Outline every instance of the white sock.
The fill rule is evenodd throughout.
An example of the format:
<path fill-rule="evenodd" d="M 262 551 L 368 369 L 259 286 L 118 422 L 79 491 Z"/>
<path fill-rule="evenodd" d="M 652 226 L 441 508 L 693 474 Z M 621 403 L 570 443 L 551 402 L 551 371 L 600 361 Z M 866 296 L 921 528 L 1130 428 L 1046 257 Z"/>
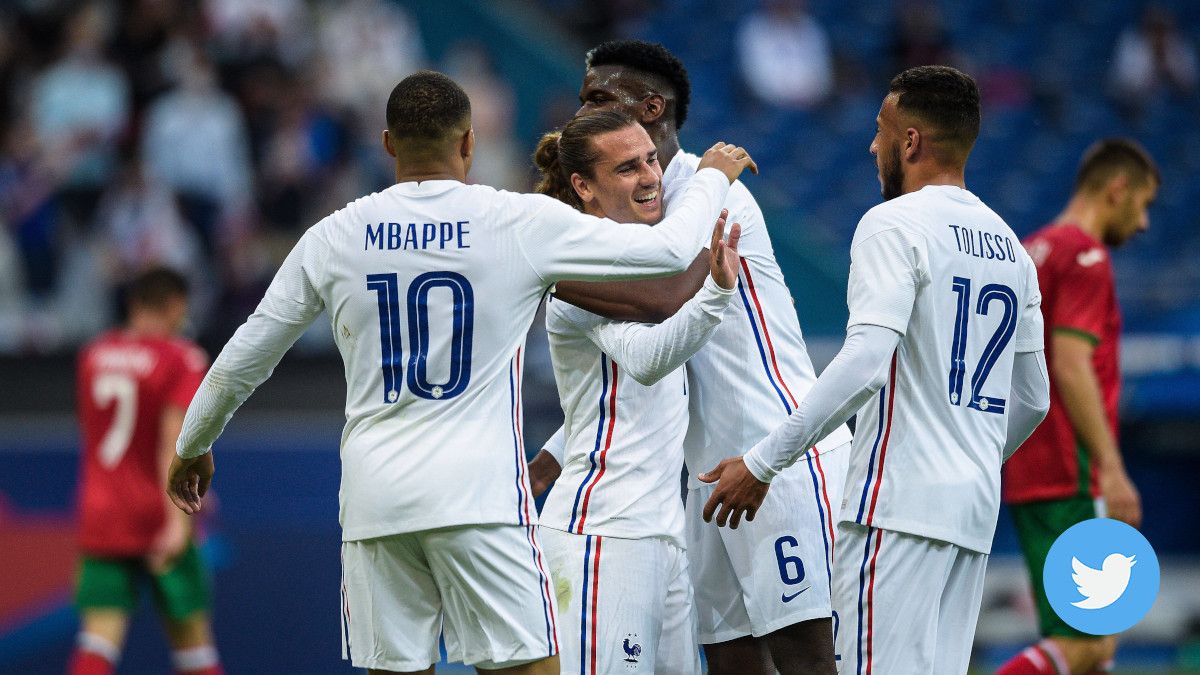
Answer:
<path fill-rule="evenodd" d="M 116 664 L 119 660 L 120 656 L 120 649 L 106 638 L 92 633 L 80 632 L 77 638 L 77 646 L 80 651 L 91 653 L 100 656 L 112 664 Z"/>
<path fill-rule="evenodd" d="M 218 661 L 218 653 L 213 645 L 204 645 L 196 647 L 172 651 L 172 664 L 176 670 L 185 672 L 204 669 L 217 665 Z"/>

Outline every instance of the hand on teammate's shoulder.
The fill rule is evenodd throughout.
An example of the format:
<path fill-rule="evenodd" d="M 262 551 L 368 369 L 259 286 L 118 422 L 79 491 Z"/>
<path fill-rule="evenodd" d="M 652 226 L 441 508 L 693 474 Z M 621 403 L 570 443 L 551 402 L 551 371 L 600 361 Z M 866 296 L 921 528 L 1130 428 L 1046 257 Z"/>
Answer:
<path fill-rule="evenodd" d="M 706 168 L 716 168 L 726 175 L 730 183 L 734 182 L 745 169 L 749 168 L 752 173 L 758 174 L 758 166 L 744 148 L 722 142 L 717 142 L 703 155 L 696 171 Z"/>

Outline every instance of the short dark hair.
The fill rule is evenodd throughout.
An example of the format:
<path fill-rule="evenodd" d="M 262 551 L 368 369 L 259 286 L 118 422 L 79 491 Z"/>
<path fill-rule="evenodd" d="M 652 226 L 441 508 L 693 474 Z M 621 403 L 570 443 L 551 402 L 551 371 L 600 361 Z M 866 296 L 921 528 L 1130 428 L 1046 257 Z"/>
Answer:
<path fill-rule="evenodd" d="M 979 134 L 981 116 L 979 91 L 976 84 L 970 76 L 952 67 L 937 65 L 929 65 L 910 68 L 893 77 L 889 86 L 889 94 L 896 94 L 898 108 L 934 126 L 937 131 L 934 142 L 944 141 L 958 147 L 966 156 Z"/>
<path fill-rule="evenodd" d="M 1093 191 L 1104 187 L 1114 176 L 1124 173 L 1134 182 L 1141 186 L 1151 179 L 1157 184 L 1161 184 L 1161 174 L 1155 162 L 1142 145 L 1131 139 L 1125 138 L 1105 138 L 1094 143 L 1085 152 L 1080 162 L 1075 181 L 1075 192 Z"/>
<path fill-rule="evenodd" d="M 674 117 L 676 129 L 681 129 L 686 119 L 690 101 L 691 86 L 687 71 L 682 62 L 661 44 L 637 40 L 613 40 L 602 43 L 588 52 L 586 59 L 586 68 L 610 65 L 620 66 L 657 76 L 669 84 L 674 96 Z"/>
<path fill-rule="evenodd" d="M 454 80 L 444 74 L 433 71 L 419 71 L 401 80 L 394 88 L 387 101 L 386 122 L 390 134 L 398 139 L 442 140 L 459 125 L 470 116 L 471 108 L 467 94 Z"/>
<path fill-rule="evenodd" d="M 177 271 L 164 267 L 155 267 L 146 270 L 135 277 L 128 285 L 125 292 L 126 304 L 131 307 L 135 306 L 156 309 L 164 307 L 168 301 L 177 298 L 187 298 L 189 291 L 189 284 L 185 277 Z"/>
<path fill-rule="evenodd" d="M 593 137 L 637 125 L 637 121 L 626 113 L 616 110 L 603 110 L 591 114 L 574 117 L 559 131 L 549 132 L 543 136 L 534 154 L 534 162 L 542 176 L 535 189 L 539 193 L 553 197 L 582 211 L 583 205 L 570 180 L 571 175 L 576 173 L 589 178 L 594 177 L 594 165 L 600 156 L 592 141 Z"/>

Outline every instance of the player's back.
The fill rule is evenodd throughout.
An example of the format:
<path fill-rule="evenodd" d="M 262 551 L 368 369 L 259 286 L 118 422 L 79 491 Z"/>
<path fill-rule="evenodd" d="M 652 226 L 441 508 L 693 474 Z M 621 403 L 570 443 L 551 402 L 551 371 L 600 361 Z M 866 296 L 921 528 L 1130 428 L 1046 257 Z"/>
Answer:
<path fill-rule="evenodd" d="M 347 378 L 347 422 L 342 439 L 342 521 L 346 540 L 473 522 L 526 522 L 529 512 L 517 431 L 520 351 L 540 298 L 548 286 L 527 261 L 515 231 L 522 222 L 522 196 L 447 180 L 402 183 L 355 201 L 315 226 L 309 233 L 325 243 L 314 281 L 328 312 Z M 482 473 L 493 480 L 464 490 L 455 478 Z"/>
<path fill-rule="evenodd" d="M 109 555 L 144 555 L 165 520 L 165 506 L 161 473 L 161 423 L 164 410 L 171 404 L 185 410 L 204 373 L 207 360 L 202 350 L 184 339 L 140 336 L 125 330 L 113 330 L 98 337 L 81 350 L 77 375 L 77 403 L 83 448 L 79 500 L 82 548 L 89 553 Z"/>
<path fill-rule="evenodd" d="M 952 186 L 929 186 L 876 206 L 861 220 L 852 245 L 852 266 L 864 266 L 851 272 L 851 323 L 877 323 L 903 332 L 885 386 L 860 412 L 841 519 L 948 541 L 981 552 L 989 551 L 998 508 L 1001 456 L 1006 434 L 1006 406 L 1020 324 L 1032 325 L 1025 312 L 1037 310 L 1038 287 L 1034 267 L 1014 233 L 1003 220 L 967 190 Z M 873 308 L 855 316 L 854 296 L 886 284 L 912 285 L 917 290 L 906 325 L 896 325 L 895 311 Z"/>

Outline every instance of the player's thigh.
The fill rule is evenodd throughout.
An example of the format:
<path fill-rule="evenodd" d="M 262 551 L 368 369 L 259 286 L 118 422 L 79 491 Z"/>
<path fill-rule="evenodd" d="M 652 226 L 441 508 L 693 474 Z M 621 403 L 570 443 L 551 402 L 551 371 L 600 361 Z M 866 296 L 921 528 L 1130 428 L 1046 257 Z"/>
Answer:
<path fill-rule="evenodd" d="M 487 669 L 496 669 L 547 657 L 558 652 L 558 613 L 546 561 L 540 544 L 537 526 L 497 525 L 471 525 L 420 532 L 421 544 L 441 597 L 444 611 L 443 634 L 449 659 Z"/>
<path fill-rule="evenodd" d="M 75 598 L 78 608 L 82 611 L 97 609 L 131 612 L 136 608 L 138 597 L 138 584 L 143 575 L 140 559 L 130 558 L 108 558 L 92 556 L 84 556 L 80 562 L 77 577 Z"/>
<path fill-rule="evenodd" d="M 211 590 L 209 576 L 195 543 L 189 543 L 184 551 L 169 568 L 160 573 L 151 575 L 151 583 L 156 606 L 163 618 L 169 622 L 195 624 L 191 619 L 197 615 L 206 615 L 211 607 Z"/>
<path fill-rule="evenodd" d="M 715 489 L 715 485 L 704 485 L 689 490 L 686 508 L 686 533 L 688 562 L 694 593 L 694 603 L 697 616 L 698 640 L 703 645 L 722 643 L 750 635 L 752 630 L 737 574 L 727 553 L 720 528 L 703 520 L 702 513 L 705 502 Z"/>
<path fill-rule="evenodd" d="M 694 603 L 694 593 L 689 570 L 689 562 L 686 551 L 672 544 L 668 544 L 667 552 L 670 562 L 662 620 L 662 630 L 658 640 L 657 653 L 653 669 L 654 673 L 700 673 L 697 620 Z"/>
<path fill-rule="evenodd" d="M 926 675 L 933 672 L 939 613 L 939 603 L 957 548 L 950 544 L 844 522 L 839 524 L 833 588 L 833 601 L 837 616 L 835 651 L 840 671 L 852 673 L 863 671 Z"/>
<path fill-rule="evenodd" d="M 955 547 L 956 551 L 940 599 L 933 674 L 953 674 L 966 673 L 970 664 L 971 651 L 982 598 L 987 559 L 986 554 Z"/>
<path fill-rule="evenodd" d="M 343 658 L 349 658 L 355 667 L 398 672 L 423 671 L 439 660 L 438 638 L 442 620 L 442 602 L 438 587 L 421 546 L 420 532 L 342 543 L 342 626 Z"/>
<path fill-rule="evenodd" d="M 1060 618 L 1050 605 L 1043 582 L 1043 568 L 1051 546 L 1061 534 L 1073 525 L 1098 516 L 1096 501 L 1086 495 L 1059 500 L 1053 500 L 1010 505 L 1016 532 L 1029 572 L 1031 586 L 1038 615 L 1040 633 L 1045 636 L 1087 639 L 1092 636 L 1081 632 L 1070 626 Z"/>
<path fill-rule="evenodd" d="M 763 636 L 787 626 L 812 619 L 831 617 L 830 584 L 834 543 L 833 524 L 824 498 L 825 488 L 813 462 L 802 462 L 789 468 L 776 477 L 754 520 L 742 523 L 737 529 L 721 528 L 720 532 L 730 561 L 736 573 L 754 636 Z"/>
<path fill-rule="evenodd" d="M 588 673 L 629 672 L 692 672 L 677 667 L 663 668 L 658 666 L 664 643 L 663 629 L 670 609 L 682 610 L 685 614 L 681 622 L 688 623 L 691 615 L 678 599 L 672 608 L 671 586 L 673 569 L 686 575 L 686 568 L 678 561 L 685 555 L 681 549 L 661 539 L 631 539 L 566 533 L 558 530 L 543 529 L 543 538 L 559 598 L 560 660 L 564 671 Z M 694 634 L 682 631 L 671 639 L 685 636 L 695 649 Z"/>

